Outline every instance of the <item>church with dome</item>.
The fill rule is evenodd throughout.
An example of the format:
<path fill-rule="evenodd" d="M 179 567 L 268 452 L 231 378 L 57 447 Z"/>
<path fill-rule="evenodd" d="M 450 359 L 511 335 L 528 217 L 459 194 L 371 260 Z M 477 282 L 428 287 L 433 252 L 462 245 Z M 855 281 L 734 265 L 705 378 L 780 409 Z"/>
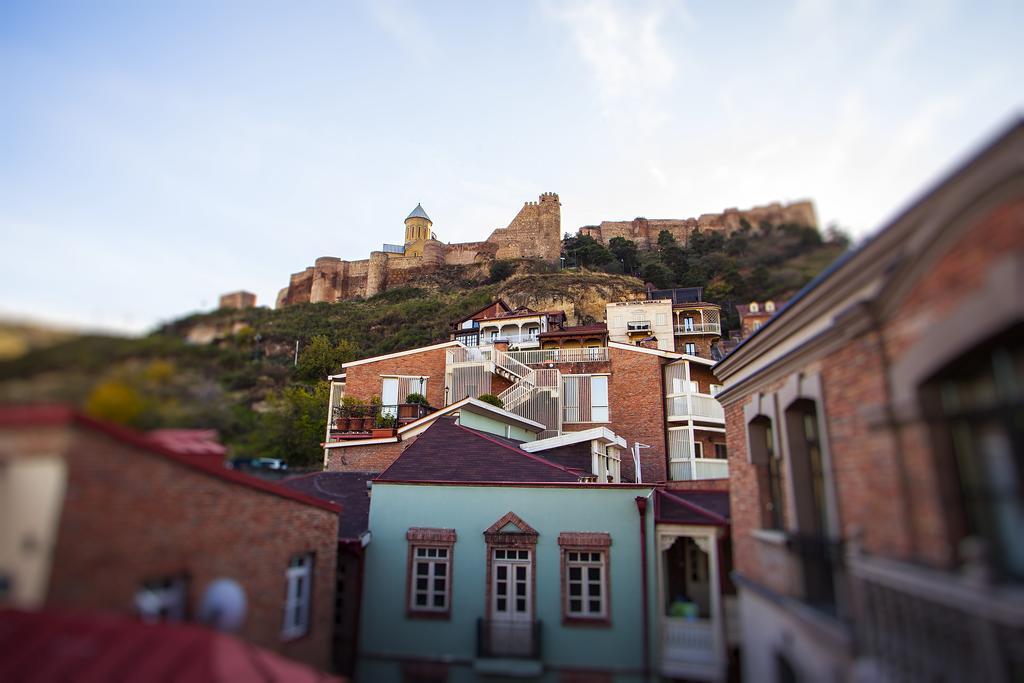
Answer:
<path fill-rule="evenodd" d="M 278 293 L 277 308 L 302 303 L 333 302 L 376 295 L 390 288 L 414 284 L 416 280 L 445 265 L 468 265 L 504 259 L 532 258 L 550 262 L 558 262 L 561 248 L 561 221 L 559 196 L 554 193 L 542 193 L 536 202 L 526 202 L 507 227 L 494 229 L 486 239 L 479 242 L 443 243 L 434 231 L 433 222 L 419 203 L 405 219 L 404 244 L 383 244 L 380 250 L 371 252 L 368 259 L 346 260 L 339 257 L 325 256 L 316 259 L 314 265 L 291 275 L 289 284 Z"/>

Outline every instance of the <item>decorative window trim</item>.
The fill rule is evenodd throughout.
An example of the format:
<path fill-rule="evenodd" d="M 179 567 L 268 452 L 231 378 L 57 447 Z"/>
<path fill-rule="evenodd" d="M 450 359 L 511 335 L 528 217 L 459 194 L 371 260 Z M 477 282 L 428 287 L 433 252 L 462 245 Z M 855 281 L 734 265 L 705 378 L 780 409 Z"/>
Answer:
<path fill-rule="evenodd" d="M 509 511 L 483 532 L 486 544 L 486 599 L 485 613 L 488 621 L 493 620 L 493 571 L 494 549 L 521 549 L 530 551 L 530 604 L 532 619 L 537 620 L 536 603 L 536 578 L 537 556 L 536 549 L 539 533 L 514 512 Z M 510 524 L 520 530 L 516 532 L 502 531 Z"/>
<path fill-rule="evenodd" d="M 561 532 L 558 538 L 560 549 L 560 572 L 562 625 L 570 626 L 610 627 L 612 623 L 611 569 L 611 556 L 610 549 L 612 542 L 610 534 L 602 532 Z M 587 616 L 570 613 L 568 609 L 569 591 L 568 571 L 569 567 L 569 552 L 601 553 L 603 615 Z"/>
<path fill-rule="evenodd" d="M 148 623 L 154 623 L 163 621 L 176 622 L 185 620 L 188 612 L 188 598 L 189 576 L 185 573 L 179 573 L 145 581 L 135 595 L 134 600 L 137 612 L 142 620 Z M 166 610 L 166 614 L 159 613 Z"/>
<path fill-rule="evenodd" d="M 456 530 L 449 528 L 423 528 L 416 527 L 408 529 L 406 536 L 408 548 L 405 603 L 407 618 L 450 620 L 453 598 L 454 558 L 454 545 L 457 539 Z M 417 607 L 413 605 L 416 558 L 417 548 L 433 548 L 446 550 L 445 565 L 446 563 L 445 606 L 444 610 L 430 607 Z"/>

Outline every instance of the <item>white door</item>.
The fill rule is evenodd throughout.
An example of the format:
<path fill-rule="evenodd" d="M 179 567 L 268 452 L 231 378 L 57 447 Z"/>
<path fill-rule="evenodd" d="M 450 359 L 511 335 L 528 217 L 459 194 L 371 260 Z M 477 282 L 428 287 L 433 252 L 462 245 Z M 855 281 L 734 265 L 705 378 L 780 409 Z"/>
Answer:
<path fill-rule="evenodd" d="M 494 654 L 523 656 L 531 653 L 533 624 L 531 589 L 531 551 L 519 549 L 494 549 L 492 562 L 491 649 Z"/>
<path fill-rule="evenodd" d="M 397 416 L 397 409 L 399 390 L 399 378 L 383 378 L 382 384 L 381 401 L 382 406 L 381 411 L 381 415 L 392 416 Z"/>

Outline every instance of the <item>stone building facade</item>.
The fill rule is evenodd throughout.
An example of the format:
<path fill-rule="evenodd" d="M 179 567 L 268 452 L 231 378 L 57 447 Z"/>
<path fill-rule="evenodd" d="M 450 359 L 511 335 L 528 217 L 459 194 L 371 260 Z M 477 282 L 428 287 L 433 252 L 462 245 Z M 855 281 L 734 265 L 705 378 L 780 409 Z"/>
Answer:
<path fill-rule="evenodd" d="M 370 297 L 391 288 L 412 282 L 445 265 L 468 265 L 502 259 L 534 258 L 557 263 L 561 250 L 561 221 L 559 196 L 554 193 L 542 193 L 536 202 L 526 202 L 507 227 L 495 229 L 486 240 L 478 242 L 447 244 L 438 240 L 432 229 L 433 223 L 419 204 L 405 221 L 405 243 L 401 245 L 384 245 L 383 250 L 371 252 L 368 259 L 353 261 L 327 256 L 316 259 L 314 265 L 292 275 L 288 286 L 280 291 L 277 298 L 277 307 L 303 303 L 332 302 L 360 297 Z"/>
<path fill-rule="evenodd" d="M 629 221 L 604 221 L 595 226 L 584 226 L 579 229 L 579 234 L 587 235 L 604 244 L 616 237 L 621 237 L 637 243 L 640 248 L 651 248 L 657 245 L 658 236 L 663 229 L 669 231 L 678 242 L 686 244 L 691 234 L 698 229 L 703 232 L 722 232 L 728 235 L 740 229 L 745 219 L 755 230 L 762 221 L 775 225 L 789 223 L 817 228 L 817 218 L 813 203 L 809 201 L 799 201 L 786 204 L 774 203 L 745 210 L 730 208 L 719 214 L 703 214 L 697 218 L 675 219 L 650 219 L 639 217 Z"/>

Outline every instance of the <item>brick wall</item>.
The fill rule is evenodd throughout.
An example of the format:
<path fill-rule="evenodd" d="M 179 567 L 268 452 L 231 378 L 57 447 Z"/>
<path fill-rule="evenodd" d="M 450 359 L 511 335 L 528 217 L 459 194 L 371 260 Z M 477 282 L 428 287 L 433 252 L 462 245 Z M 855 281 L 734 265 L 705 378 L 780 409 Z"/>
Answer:
<path fill-rule="evenodd" d="M 955 562 L 956 544 L 951 530 L 959 523 L 942 499 L 939 473 L 928 426 L 919 420 L 909 420 L 892 429 L 884 419 L 887 396 L 885 356 L 881 353 L 883 343 L 890 365 L 898 364 L 917 342 L 926 341 L 935 322 L 947 318 L 965 302 L 977 299 L 978 307 L 986 304 L 980 293 L 991 266 L 1007 254 L 1024 250 L 1024 200 L 1009 201 L 982 217 L 948 245 L 941 256 L 914 283 L 902 304 L 881 323 L 881 333 L 869 329 L 819 357 L 808 356 L 804 365 L 792 368 L 792 373 L 820 374 L 824 401 L 817 409 L 824 411 L 841 532 L 848 538 L 856 531 L 866 552 L 948 568 Z M 732 399 L 726 407 L 735 569 L 783 592 L 791 590 L 795 573 L 779 547 L 753 538 L 750 532 L 761 527 L 761 504 L 766 497 L 755 466 L 747 462 L 746 426 L 743 406 L 753 399 L 749 395 Z M 782 380 L 757 387 L 758 391 L 768 395 L 784 384 Z M 787 528 L 793 528 L 792 520 L 786 517 Z"/>
<path fill-rule="evenodd" d="M 415 437 L 394 443 L 358 445 L 341 448 L 329 449 L 326 471 L 342 471 L 380 473 L 386 469 L 415 441 Z"/>
<path fill-rule="evenodd" d="M 346 376 L 345 394 L 367 401 L 374 397 L 381 397 L 382 375 L 403 375 L 428 378 L 427 385 L 427 398 L 430 405 L 438 409 L 445 406 L 444 386 L 445 382 L 446 348 L 438 348 L 344 368 Z M 399 396 L 399 402 L 403 402 L 406 396 Z"/>
<path fill-rule="evenodd" d="M 662 359 L 656 355 L 619 349 L 611 347 L 608 352 L 613 370 L 609 384 L 609 392 L 611 428 L 615 433 L 626 438 L 630 448 L 636 440 L 652 447 L 641 450 L 641 464 L 643 482 L 665 481 L 667 476 Z M 632 479 L 634 472 L 632 457 L 624 458 L 622 465 L 623 475 Z"/>
<path fill-rule="evenodd" d="M 324 669 L 328 667 L 333 613 L 338 518 L 335 513 L 217 478 L 112 439 L 100 432 L 75 428 L 70 455 L 67 491 L 62 511 L 47 600 L 48 607 L 134 613 L 133 598 L 145 580 L 187 574 L 190 617 L 195 615 L 205 587 L 214 579 L 224 577 L 238 581 L 247 593 L 247 618 L 239 635 L 255 644 Z M 289 558 L 298 553 L 315 553 L 310 630 L 305 637 L 285 643 L 280 638 Z"/>

